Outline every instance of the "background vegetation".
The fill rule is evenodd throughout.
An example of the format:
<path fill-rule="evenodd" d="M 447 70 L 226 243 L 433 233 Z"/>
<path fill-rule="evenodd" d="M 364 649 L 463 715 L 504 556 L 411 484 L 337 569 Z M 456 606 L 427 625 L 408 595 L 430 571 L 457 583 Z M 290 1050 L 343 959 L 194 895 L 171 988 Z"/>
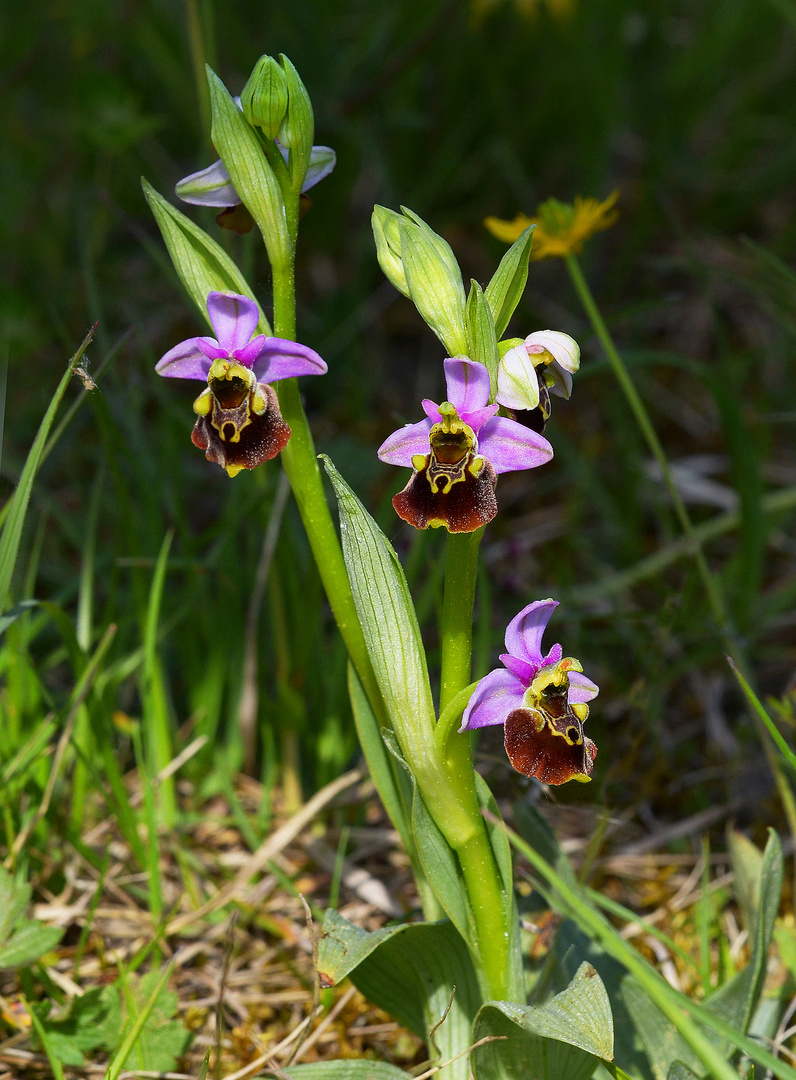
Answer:
<path fill-rule="evenodd" d="M 205 58 L 236 93 L 261 52 L 289 54 L 316 107 L 316 140 L 337 149 L 338 168 L 314 193 L 299 244 L 299 337 L 327 359 L 331 374 L 304 386 L 319 449 L 330 455 L 404 554 L 432 651 L 440 592 L 439 535 L 415 535 L 394 517 L 388 499 L 404 480 L 373 452 L 397 423 L 416 419 L 418 398 L 440 392 L 440 345 L 378 270 L 369 225 L 372 203 L 410 206 L 451 242 L 467 275 L 486 281 L 504 249 L 482 229 L 483 216 L 531 213 L 543 198 L 620 193 L 620 223 L 588 243 L 584 269 L 649 409 L 719 578 L 749 672 L 790 738 L 796 661 L 796 453 L 796 275 L 796 4 L 791 0 L 579 0 L 575 3 L 264 2 L 55 0 L 46 10 L 15 0 L 0 11 L 1 205 L 0 361 L 7 383 L 0 486 L 10 495 L 65 364 L 92 323 L 99 324 L 87 359 L 98 390 L 73 382 L 60 417 L 68 416 L 34 486 L 11 598 L 56 604 L 32 608 L 7 627 L 2 642 L 0 769 L 5 849 L 18 871 L 40 874 L 53 894 L 61 857 L 109 809 L 142 867 L 158 862 L 139 837 L 123 778 L 129 769 L 156 771 L 198 736 L 207 738 L 181 772 L 191 783 L 191 813 L 219 792 L 254 846 L 269 831 L 274 780 L 291 808 L 357 760 L 345 685 L 345 658 L 326 611 L 297 517 L 280 493 L 278 461 L 231 481 L 190 445 L 192 388 L 157 379 L 152 368 L 163 352 L 198 329 L 140 193 L 141 174 L 169 198 L 176 180 L 213 160 L 202 71 Z M 628 843 L 687 818 L 680 850 L 691 852 L 693 832 L 735 819 L 760 842 L 767 822 L 789 827 L 760 736 L 724 659 L 724 647 L 662 485 L 559 260 L 535 262 L 512 332 L 559 328 L 580 340 L 584 358 L 571 402 L 558 402 L 548 431 L 557 457 L 545 470 L 501 479 L 501 516 L 488 531 L 478 613 L 478 675 L 493 667 L 505 621 L 529 600 L 551 595 L 563 601 L 551 629 L 602 687 L 589 729 L 600 749 L 592 785 L 558 791 L 554 801 L 581 808 L 575 832 L 589 835 L 606 807 L 610 826 Z M 195 215 L 235 256 L 267 300 L 268 269 L 254 239 L 216 230 L 210 210 Z M 76 739 L 38 820 L 52 764 L 43 752 L 70 716 Z M 500 792 L 525 790 L 488 736 L 479 744 Z M 190 810 L 167 783 L 150 812 L 185 828 Z M 244 811 L 234 779 L 243 767 L 264 785 Z M 117 628 L 82 699 L 79 683 L 110 626 Z"/>

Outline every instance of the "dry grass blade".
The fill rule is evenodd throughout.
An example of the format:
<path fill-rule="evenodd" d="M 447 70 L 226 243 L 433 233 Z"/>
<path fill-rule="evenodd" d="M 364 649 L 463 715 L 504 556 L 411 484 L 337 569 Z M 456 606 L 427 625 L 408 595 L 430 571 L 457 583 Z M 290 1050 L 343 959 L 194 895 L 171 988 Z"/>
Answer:
<path fill-rule="evenodd" d="M 328 784 L 318 792 L 295 814 L 263 843 L 228 884 L 221 889 L 212 899 L 193 911 L 173 919 L 167 926 L 167 934 L 174 934 L 217 910 L 234 898 L 246 887 L 252 877 L 266 866 L 268 862 L 293 841 L 312 819 L 339 794 L 362 779 L 362 774 L 357 770 L 352 770 Z"/>
<path fill-rule="evenodd" d="M 265 1065 L 270 1068 L 276 1054 L 292 1045 L 294 1041 L 300 1037 L 315 1017 L 316 1013 L 312 1012 L 284 1039 L 267 1053 L 262 1055 L 243 1068 L 226 1076 L 223 1080 L 241 1080 L 255 1073 Z"/>
<path fill-rule="evenodd" d="M 462 1057 L 468 1055 L 475 1049 L 482 1045 L 495 1041 L 505 1041 L 509 1036 L 484 1036 L 465 1050 L 456 1055 L 445 1062 L 438 1065 L 434 1066 L 425 1072 L 414 1078 L 414 1080 L 426 1080 Z"/>
<path fill-rule="evenodd" d="M 355 995 L 357 991 L 355 986 L 351 986 L 335 1004 L 328 1014 L 305 1040 L 297 1047 L 290 1060 L 289 1064 L 296 1064 L 300 1058 L 308 1051 L 328 1028 L 335 1021 Z"/>

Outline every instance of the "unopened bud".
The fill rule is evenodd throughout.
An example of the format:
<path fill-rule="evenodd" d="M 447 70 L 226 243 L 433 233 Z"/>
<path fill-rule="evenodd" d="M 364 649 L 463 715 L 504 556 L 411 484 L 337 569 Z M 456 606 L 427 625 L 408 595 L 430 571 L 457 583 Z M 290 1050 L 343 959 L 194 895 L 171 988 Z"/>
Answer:
<path fill-rule="evenodd" d="M 308 93 L 295 68 L 287 56 L 281 54 L 280 59 L 287 89 L 287 109 L 278 132 L 278 140 L 289 152 L 288 164 L 293 188 L 296 193 L 301 191 L 310 163 L 312 153 L 314 133 L 314 114 Z"/>
<path fill-rule="evenodd" d="M 505 407 L 517 411 L 530 411 L 537 408 L 539 401 L 539 380 L 531 358 L 523 342 L 519 340 L 502 355 L 498 367 L 496 400 Z"/>
<path fill-rule="evenodd" d="M 379 205 L 375 205 L 371 221 L 377 252 L 377 257 L 380 267 L 391 284 L 406 297 L 411 297 L 401 257 L 401 239 L 399 223 L 402 215 Z"/>
<path fill-rule="evenodd" d="M 241 102 L 244 114 L 248 122 L 255 128 L 259 128 L 268 139 L 275 139 L 285 119 L 288 109 L 288 87 L 285 73 L 277 61 L 271 56 L 263 55 L 257 62 L 241 95 Z"/>

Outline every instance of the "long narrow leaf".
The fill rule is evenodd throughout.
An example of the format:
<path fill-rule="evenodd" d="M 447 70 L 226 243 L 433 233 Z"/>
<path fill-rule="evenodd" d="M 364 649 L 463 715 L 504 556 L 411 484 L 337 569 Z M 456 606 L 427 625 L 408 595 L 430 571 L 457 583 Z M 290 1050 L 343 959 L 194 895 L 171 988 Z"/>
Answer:
<path fill-rule="evenodd" d="M 73 373 L 85 352 L 93 336 L 95 326 L 89 332 L 72 358 L 51 400 L 24 465 L 18 485 L 11 499 L 10 507 L 0 537 L 0 615 L 5 611 L 33 484 L 52 423 Z"/>
<path fill-rule="evenodd" d="M 504 255 L 495 274 L 485 289 L 484 294 L 492 312 L 497 336 L 501 338 L 519 302 L 525 287 L 528 275 L 528 265 L 535 225 L 531 225 L 521 234 Z"/>
<path fill-rule="evenodd" d="M 458 796 L 446 775 L 434 737 L 435 718 L 426 660 L 415 611 L 400 561 L 386 537 L 328 458 L 322 455 L 322 459 L 337 496 L 340 516 L 342 548 L 355 606 L 375 676 L 402 752 L 410 766 L 426 807 L 452 846 L 456 847 L 472 834 L 473 823 L 461 809 Z"/>
<path fill-rule="evenodd" d="M 206 301 L 209 291 L 232 291 L 256 301 L 252 291 L 238 268 L 218 244 L 198 226 L 168 202 L 142 176 L 141 180 L 144 194 L 156 220 L 178 276 L 203 318 L 208 319 Z M 259 332 L 271 336 L 271 327 L 260 308 Z"/>
<path fill-rule="evenodd" d="M 796 755 L 790 747 L 763 706 L 756 694 L 743 675 L 731 658 L 726 657 L 749 703 L 766 727 L 775 743 L 790 767 L 796 772 Z"/>

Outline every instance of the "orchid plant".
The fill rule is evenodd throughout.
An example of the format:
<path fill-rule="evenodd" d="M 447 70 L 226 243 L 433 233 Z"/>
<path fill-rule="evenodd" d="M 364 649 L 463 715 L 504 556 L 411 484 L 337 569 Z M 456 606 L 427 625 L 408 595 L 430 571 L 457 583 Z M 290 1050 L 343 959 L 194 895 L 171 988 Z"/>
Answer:
<path fill-rule="evenodd" d="M 155 367 L 161 376 L 205 383 L 194 403 L 193 443 L 232 477 L 281 455 L 332 610 L 350 655 L 349 684 L 353 714 L 372 779 L 410 857 L 425 921 L 405 921 L 370 934 L 328 911 L 318 944 L 318 979 L 326 987 L 350 977 L 362 991 L 420 1035 L 439 1056 L 437 1072 L 444 1079 L 505 1077 L 586 1080 L 602 1061 L 615 1077 L 611 1007 L 602 980 L 585 956 L 553 998 L 529 997 L 509 844 L 496 802 L 471 761 L 470 731 L 502 724 L 508 760 L 520 772 L 546 785 L 590 780 L 598 750 L 583 729 L 598 688 L 558 643 L 543 653 L 541 639 L 557 601 L 536 599 L 525 606 L 507 627 L 502 665 L 475 684 L 471 675 L 473 609 L 481 536 L 498 512 L 499 475 L 540 468 L 553 457 L 553 446 L 542 433 L 550 414 L 550 393 L 569 398 L 581 355 L 574 339 L 556 330 L 536 331 L 523 338 L 502 338 L 526 285 L 534 224 L 520 230 L 485 289 L 474 280 L 466 290 L 451 247 L 411 210 L 374 209 L 373 227 L 379 263 L 392 284 L 410 300 L 440 341 L 446 400 L 421 402 L 426 418 L 398 429 L 377 449 L 381 461 L 413 470 L 393 504 L 398 515 L 413 528 L 447 530 L 438 708 L 412 598 L 399 560 L 388 540 L 329 459 L 322 459 L 336 495 L 341 529 L 338 537 L 296 380 L 328 371 L 322 357 L 296 339 L 295 259 L 303 193 L 334 167 L 334 151 L 313 145 L 314 123 L 309 95 L 287 57 L 260 59 L 238 101 L 208 68 L 214 142 L 220 161 L 178 183 L 177 195 L 188 203 L 243 209 L 262 235 L 272 274 L 273 329 L 244 277 L 219 243 L 145 183 L 143 187 L 181 281 L 216 336 L 197 335 L 170 348 Z M 567 868 L 526 849 L 549 896 L 566 897 L 567 914 L 590 910 Z M 707 1061 L 703 1035 L 686 1026 L 677 1007 L 665 1014 L 700 1060 Z M 352 1062 L 341 1062 L 328 1076 L 360 1076 Z M 538 820 L 534 826 L 542 849 L 550 842 Z M 372 1075 L 405 1076 L 386 1065 Z M 599 207 L 607 223 L 611 201 Z M 309 1065 L 286 1070 L 297 1078 Z"/>

